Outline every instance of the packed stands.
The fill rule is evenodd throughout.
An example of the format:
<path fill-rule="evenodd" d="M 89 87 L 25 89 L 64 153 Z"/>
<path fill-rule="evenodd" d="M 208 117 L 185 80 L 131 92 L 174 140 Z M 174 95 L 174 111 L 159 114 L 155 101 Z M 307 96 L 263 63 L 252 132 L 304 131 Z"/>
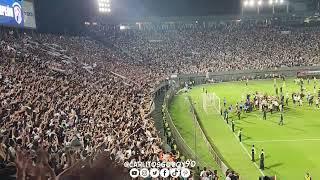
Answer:
<path fill-rule="evenodd" d="M 105 39 L 111 42 L 121 49 L 137 59 L 137 61 L 142 61 L 147 64 L 155 65 L 167 73 L 182 73 L 186 74 L 193 73 L 219 72 L 224 71 L 257 69 L 258 70 L 283 67 L 304 66 L 314 66 L 319 64 L 319 33 L 319 27 L 284 27 L 260 25 L 239 24 L 237 25 L 231 25 L 219 26 L 215 28 L 194 28 L 188 29 L 184 28 L 151 30 L 141 30 L 137 29 L 121 30 L 111 33 L 110 28 L 102 28 L 98 26 L 95 29 L 96 33 L 109 33 L 111 34 L 105 35 Z"/>
<path fill-rule="evenodd" d="M 0 92 L 1 104 L 0 114 L 1 120 L 1 154 L 3 165 L 16 161 L 23 161 L 21 168 L 17 162 L 18 171 L 25 166 L 35 168 L 25 170 L 29 176 L 53 176 L 67 170 L 79 160 L 84 160 L 90 156 L 94 156 L 101 151 L 105 151 L 110 154 L 111 160 L 122 165 L 124 161 L 145 160 L 158 158 L 158 154 L 161 150 L 161 142 L 148 114 L 150 106 L 150 86 L 147 82 L 148 72 L 142 67 L 129 66 L 109 50 L 87 37 L 73 37 L 43 34 L 16 34 L 11 31 L 2 33 L 1 50 Z M 34 163 L 38 166 L 28 166 Z"/>
<path fill-rule="evenodd" d="M 57 177 L 80 167 L 92 168 L 103 155 L 117 166 L 127 161 L 159 161 L 159 154 L 162 150 L 162 143 L 150 114 L 153 88 L 174 73 L 188 74 L 253 69 L 266 69 L 270 68 L 319 65 L 319 47 L 320 32 L 318 27 L 300 28 L 285 28 L 266 26 L 243 26 L 239 25 L 207 29 L 184 29 L 144 31 L 136 30 L 119 31 L 103 31 L 99 25 L 93 31 L 103 37 L 103 41 L 109 42 L 125 53 L 121 54 L 99 42 L 88 37 L 17 32 L 8 29 L 1 31 L 0 64 L 0 148 L 1 166 L 8 167 L 15 163 L 18 177 L 30 176 L 35 177 Z M 119 172 L 124 173 L 124 169 L 119 168 Z"/>

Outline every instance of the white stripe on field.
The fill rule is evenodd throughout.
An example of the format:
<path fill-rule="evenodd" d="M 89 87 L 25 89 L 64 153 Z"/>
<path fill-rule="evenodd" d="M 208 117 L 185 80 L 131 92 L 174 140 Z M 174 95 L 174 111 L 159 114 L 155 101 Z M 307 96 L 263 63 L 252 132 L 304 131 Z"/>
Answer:
<path fill-rule="evenodd" d="M 246 149 L 242 143 L 241 141 L 240 144 L 245 153 L 249 156 L 250 161 L 251 163 L 251 156 L 247 149 Z M 261 174 L 263 176 L 265 176 L 264 172 L 260 169 L 256 162 L 253 162 L 253 163 L 258 170 Z M 232 128 L 228 125 L 227 126 L 230 130 L 231 132 L 238 141 L 238 138 L 235 133 L 232 132 Z M 223 117 L 219 114 L 219 118 L 220 116 L 223 121 L 224 121 Z"/>
<path fill-rule="evenodd" d="M 245 147 L 241 141 L 240 144 L 242 148 L 246 153 L 249 157 L 250 161 L 251 160 L 251 156 L 249 152 Z M 253 163 L 257 169 L 258 169 L 262 176 L 265 176 L 264 172 L 260 169 L 256 162 L 253 162 Z M 237 140 L 238 140 L 238 138 L 235 133 L 232 132 L 232 128 L 231 127 L 227 125 Z"/>
<path fill-rule="evenodd" d="M 244 141 L 247 143 L 252 143 L 267 142 L 291 142 L 306 141 L 320 141 L 320 138 L 311 138 L 309 139 L 293 139 L 289 140 L 291 139 L 283 140 L 285 139 L 280 140 L 282 139 L 276 140 L 265 140 L 249 141 Z"/>

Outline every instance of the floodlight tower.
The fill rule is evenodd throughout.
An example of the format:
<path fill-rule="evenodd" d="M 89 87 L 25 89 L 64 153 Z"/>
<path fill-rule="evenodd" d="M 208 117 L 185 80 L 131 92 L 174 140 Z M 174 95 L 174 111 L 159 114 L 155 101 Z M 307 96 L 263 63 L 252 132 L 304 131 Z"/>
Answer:
<path fill-rule="evenodd" d="M 107 14 L 111 13 L 111 0 L 97 0 L 98 6 L 98 12 L 101 14 Z"/>
<path fill-rule="evenodd" d="M 268 6 L 272 8 L 272 14 L 275 14 L 275 8 L 279 7 L 283 7 L 286 6 L 286 12 L 289 13 L 289 0 L 242 0 L 241 7 L 241 12 L 242 16 L 245 10 L 255 9 L 258 15 L 259 13 L 260 15 L 260 9 L 263 7 L 268 7 Z"/>
<path fill-rule="evenodd" d="M 272 6 L 272 13 L 275 14 L 275 4 L 274 0 L 269 0 L 269 5 Z"/>
<path fill-rule="evenodd" d="M 257 3 L 257 13 L 260 14 L 260 8 L 262 5 L 263 1 L 262 0 L 258 0 Z"/>
<path fill-rule="evenodd" d="M 244 9 L 245 8 L 248 6 L 248 0 L 243 0 L 241 3 L 241 15 L 243 15 Z"/>

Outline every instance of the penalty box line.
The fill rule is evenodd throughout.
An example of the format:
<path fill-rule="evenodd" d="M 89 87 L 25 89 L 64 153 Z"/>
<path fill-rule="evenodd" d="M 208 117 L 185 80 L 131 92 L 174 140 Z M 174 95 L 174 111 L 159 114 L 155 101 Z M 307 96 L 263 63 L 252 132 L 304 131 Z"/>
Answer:
<path fill-rule="evenodd" d="M 304 139 L 293 139 L 289 140 L 291 139 L 284 140 L 286 139 L 281 139 L 269 140 L 265 140 L 249 141 L 244 141 L 247 143 L 262 143 L 267 142 L 265 143 L 270 142 L 294 142 L 309 141 L 320 141 L 320 138 L 308 138 Z"/>

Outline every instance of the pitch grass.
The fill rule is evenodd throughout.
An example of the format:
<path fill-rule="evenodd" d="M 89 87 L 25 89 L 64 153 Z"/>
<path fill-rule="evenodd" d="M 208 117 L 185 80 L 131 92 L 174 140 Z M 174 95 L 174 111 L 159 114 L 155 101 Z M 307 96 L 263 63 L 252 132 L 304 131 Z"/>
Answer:
<path fill-rule="evenodd" d="M 294 180 L 303 179 L 306 172 L 310 172 L 314 179 L 320 179 L 320 109 L 316 109 L 316 106 L 309 107 L 304 99 L 303 108 L 292 104 L 291 95 L 292 92 L 299 92 L 300 87 L 294 83 L 293 79 L 287 79 L 284 93 L 288 92 L 290 97 L 289 107 L 285 109 L 284 118 L 284 126 L 279 126 L 278 124 L 280 117 L 280 113 L 267 114 L 267 120 L 262 120 L 262 114 L 259 110 L 251 113 L 241 113 L 241 120 L 237 120 L 236 116 L 233 113 L 230 118 L 236 120 L 236 132 L 238 132 L 239 128 L 243 128 L 243 144 L 247 151 L 251 152 L 251 147 L 254 143 L 258 155 L 263 147 L 265 153 L 265 167 L 264 174 L 269 175 L 276 175 L 279 180 Z M 234 105 L 244 99 L 247 93 L 253 94 L 257 91 L 271 95 L 275 95 L 274 84 L 274 80 L 261 80 L 257 81 L 250 81 L 247 87 L 244 82 L 230 82 L 211 85 L 204 85 L 193 88 L 189 93 L 176 96 L 176 98 L 187 95 L 191 96 L 200 119 L 205 128 L 205 130 L 231 167 L 241 174 L 242 179 L 247 180 L 254 180 L 261 174 L 255 165 L 250 161 L 250 157 L 242 147 L 238 140 L 231 131 L 229 126 L 222 119 L 215 109 L 211 107 L 205 112 L 203 106 L 203 96 L 202 87 L 206 88 L 209 93 L 214 93 L 221 98 L 221 107 L 224 96 L 227 100 L 227 106 Z M 179 115 L 175 115 L 174 120 L 176 125 L 185 132 L 182 135 L 193 132 L 193 127 L 188 124 L 189 119 L 179 119 Z M 305 85 L 308 91 L 313 92 L 313 80 L 310 80 L 310 85 L 305 80 Z M 176 109 L 171 109 L 172 114 L 183 114 L 187 112 Z M 183 106 L 181 102 L 174 100 L 171 107 L 179 106 Z M 193 138 L 185 135 L 185 139 L 190 142 Z M 277 82 L 278 87 L 282 86 L 282 81 L 278 79 Z M 207 149 L 202 149 L 197 152 L 203 151 L 206 155 Z M 257 163 L 260 163 L 257 157 Z"/>
<path fill-rule="evenodd" d="M 218 170 L 219 174 L 223 177 L 224 176 L 213 159 L 203 138 L 201 135 L 201 131 L 199 128 L 195 128 L 194 119 L 193 121 L 193 116 L 190 110 L 190 104 L 188 101 L 187 96 L 182 95 L 180 96 L 176 96 L 171 103 L 171 105 L 174 104 L 174 106 L 170 106 L 170 113 L 172 117 L 176 127 L 181 135 L 184 139 L 192 151 L 196 153 L 198 157 L 200 157 L 199 161 L 201 161 L 201 164 L 197 164 L 197 166 L 201 167 L 201 169 L 204 167 L 210 168 L 212 170 Z"/>

